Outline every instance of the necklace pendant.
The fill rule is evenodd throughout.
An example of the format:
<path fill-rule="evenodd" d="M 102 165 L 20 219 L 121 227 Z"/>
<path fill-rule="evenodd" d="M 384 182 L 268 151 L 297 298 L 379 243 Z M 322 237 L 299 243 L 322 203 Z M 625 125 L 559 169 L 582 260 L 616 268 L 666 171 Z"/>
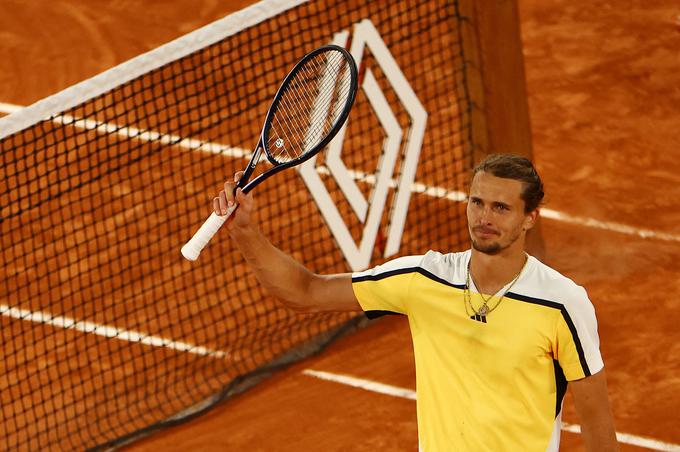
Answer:
<path fill-rule="evenodd" d="M 486 316 L 488 313 L 488 306 L 484 305 L 479 309 L 478 314 L 481 316 Z"/>

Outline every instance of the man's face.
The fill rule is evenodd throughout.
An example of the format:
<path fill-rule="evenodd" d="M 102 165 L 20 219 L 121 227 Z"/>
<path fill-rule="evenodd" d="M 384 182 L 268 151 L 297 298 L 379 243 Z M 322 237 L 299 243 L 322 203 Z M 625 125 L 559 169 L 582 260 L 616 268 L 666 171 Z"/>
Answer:
<path fill-rule="evenodd" d="M 485 254 L 498 254 L 514 245 L 523 249 L 525 232 L 533 226 L 537 215 L 537 210 L 528 214 L 524 212 L 525 204 L 521 198 L 522 182 L 515 180 L 496 177 L 489 173 L 481 171 L 474 176 L 472 181 L 467 209 L 468 226 L 473 248 Z"/>

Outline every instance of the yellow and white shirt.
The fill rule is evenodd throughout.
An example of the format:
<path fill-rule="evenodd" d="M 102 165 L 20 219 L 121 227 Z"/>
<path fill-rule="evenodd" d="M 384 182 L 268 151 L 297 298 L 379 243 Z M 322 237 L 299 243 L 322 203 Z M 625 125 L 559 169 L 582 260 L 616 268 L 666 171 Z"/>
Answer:
<path fill-rule="evenodd" d="M 421 450 L 427 452 L 468 451 L 558 451 L 562 402 L 568 381 L 580 379 L 596 373 L 603 368 L 594 309 L 584 289 L 556 271 L 530 256 L 518 279 L 496 309 L 482 319 L 465 307 L 463 296 L 467 266 L 472 253 L 467 252 L 443 254 L 432 251 L 423 256 L 402 257 L 363 272 L 354 273 L 352 279 L 354 294 L 368 317 L 394 313 L 407 315 L 413 340 L 416 370 L 418 430 Z M 483 303 L 474 286 L 470 290 L 473 305 L 479 307 Z M 489 303 L 492 308 L 508 287 L 501 289 Z"/>

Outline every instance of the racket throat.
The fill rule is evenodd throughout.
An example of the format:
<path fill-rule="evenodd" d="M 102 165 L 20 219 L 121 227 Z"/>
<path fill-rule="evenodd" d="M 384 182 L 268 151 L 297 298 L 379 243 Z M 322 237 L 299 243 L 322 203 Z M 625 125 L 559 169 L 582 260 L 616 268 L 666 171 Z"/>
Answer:
<path fill-rule="evenodd" d="M 260 159 L 261 155 L 263 149 L 261 145 L 258 145 L 253 154 L 249 163 L 242 176 L 239 180 L 234 190 L 234 191 L 238 188 L 243 189 L 249 180 L 253 173 Z"/>
<path fill-rule="evenodd" d="M 257 165 L 259 161 L 262 151 L 262 146 L 257 146 L 256 150 L 254 152 L 253 156 L 249 165 L 248 169 L 252 174 L 252 172 Z"/>

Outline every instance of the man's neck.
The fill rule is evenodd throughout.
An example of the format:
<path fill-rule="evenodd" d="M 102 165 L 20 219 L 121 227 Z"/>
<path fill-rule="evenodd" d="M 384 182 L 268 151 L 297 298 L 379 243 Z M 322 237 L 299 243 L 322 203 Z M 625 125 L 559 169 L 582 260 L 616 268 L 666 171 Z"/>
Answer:
<path fill-rule="evenodd" d="M 528 257 L 522 248 L 512 249 L 508 249 L 498 254 L 491 255 L 483 253 L 473 248 L 470 263 L 470 271 L 476 287 L 481 292 L 487 294 L 494 294 L 514 279 L 520 272 L 523 268 Z"/>

